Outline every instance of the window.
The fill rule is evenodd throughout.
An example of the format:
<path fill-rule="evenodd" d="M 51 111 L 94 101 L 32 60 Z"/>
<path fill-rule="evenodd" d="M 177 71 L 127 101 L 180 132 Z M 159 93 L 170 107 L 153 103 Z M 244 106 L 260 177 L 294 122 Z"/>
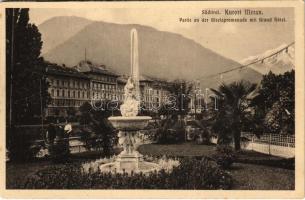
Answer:
<path fill-rule="evenodd" d="M 85 94 L 84 95 L 84 90 L 82 93 L 82 98 L 84 98 Z"/>
<path fill-rule="evenodd" d="M 68 91 L 68 96 L 70 99 L 70 91 Z"/>
<path fill-rule="evenodd" d="M 51 92 L 52 98 L 54 95 L 54 90 L 52 88 Z"/>
<path fill-rule="evenodd" d="M 62 97 L 66 96 L 64 94 L 64 92 L 66 91 L 62 90 Z"/>
<path fill-rule="evenodd" d="M 78 91 L 78 98 L 80 98 L 80 91 Z"/>
<path fill-rule="evenodd" d="M 59 80 L 56 80 L 56 85 L 59 86 Z"/>
<path fill-rule="evenodd" d="M 59 90 L 56 90 L 57 96 L 59 96 Z"/>
<path fill-rule="evenodd" d="M 75 98 L 75 91 L 73 91 L 73 98 Z"/>

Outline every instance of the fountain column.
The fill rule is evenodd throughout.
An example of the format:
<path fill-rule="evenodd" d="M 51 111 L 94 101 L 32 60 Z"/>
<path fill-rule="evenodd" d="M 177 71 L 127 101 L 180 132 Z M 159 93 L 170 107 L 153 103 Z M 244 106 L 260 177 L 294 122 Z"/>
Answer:
<path fill-rule="evenodd" d="M 140 79 L 139 74 L 139 60 L 138 43 L 138 37 L 137 30 L 133 28 L 131 31 L 131 60 L 131 76 L 134 82 L 135 86 L 135 94 L 139 101 L 140 94 L 139 79 Z"/>

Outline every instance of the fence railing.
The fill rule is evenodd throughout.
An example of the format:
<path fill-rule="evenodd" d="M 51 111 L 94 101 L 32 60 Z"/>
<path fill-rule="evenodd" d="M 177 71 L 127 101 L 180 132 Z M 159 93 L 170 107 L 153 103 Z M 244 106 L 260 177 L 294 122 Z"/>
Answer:
<path fill-rule="evenodd" d="M 249 139 L 247 140 L 241 140 L 241 147 L 242 149 L 251 150 L 262 153 L 277 156 L 286 158 L 290 158 L 295 156 L 295 137 L 294 135 L 290 135 L 264 134 L 259 137 L 258 137 L 251 133 L 242 133 L 241 137 Z M 217 144 L 218 139 L 216 135 L 211 138 L 211 142 Z M 234 146 L 234 143 L 231 143 L 232 146 Z"/>
<path fill-rule="evenodd" d="M 274 134 L 264 134 L 258 137 L 251 133 L 242 133 L 242 137 L 244 137 L 256 143 L 269 144 L 279 146 L 290 147 L 294 148 L 295 146 L 295 136 L 293 135 Z"/>

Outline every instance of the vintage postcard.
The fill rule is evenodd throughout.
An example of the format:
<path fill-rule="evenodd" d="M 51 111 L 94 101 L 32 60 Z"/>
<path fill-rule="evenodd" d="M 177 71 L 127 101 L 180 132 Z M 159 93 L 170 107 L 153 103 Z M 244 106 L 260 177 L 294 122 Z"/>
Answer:
<path fill-rule="evenodd" d="M 150 2 L 17 2 L 0 3 L 1 71 L 1 175 L 2 196 L 18 198 L 212 198 L 304 198 L 304 4 L 300 1 L 252 1 L 224 2 L 174 1 Z"/>

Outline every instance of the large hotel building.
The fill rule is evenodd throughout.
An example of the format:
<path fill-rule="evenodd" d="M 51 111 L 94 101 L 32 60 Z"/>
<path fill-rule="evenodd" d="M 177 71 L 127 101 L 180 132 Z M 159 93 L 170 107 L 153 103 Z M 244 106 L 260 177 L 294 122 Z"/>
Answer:
<path fill-rule="evenodd" d="M 69 109 L 74 109 L 76 112 L 80 106 L 86 102 L 91 103 L 91 99 L 101 99 L 123 101 L 124 97 L 124 87 L 127 80 L 127 76 L 122 76 L 110 71 L 103 65 L 94 64 L 88 60 L 86 61 L 82 61 L 77 65 L 73 67 L 60 66 L 56 64 L 49 63 L 46 69 L 47 78 L 49 83 L 49 93 L 51 96 L 51 101 L 46 110 L 46 116 L 67 116 Z M 164 103 L 169 92 L 168 89 L 169 84 L 167 81 L 148 77 L 141 76 L 140 80 L 141 100 L 144 107 L 153 110 Z"/>

